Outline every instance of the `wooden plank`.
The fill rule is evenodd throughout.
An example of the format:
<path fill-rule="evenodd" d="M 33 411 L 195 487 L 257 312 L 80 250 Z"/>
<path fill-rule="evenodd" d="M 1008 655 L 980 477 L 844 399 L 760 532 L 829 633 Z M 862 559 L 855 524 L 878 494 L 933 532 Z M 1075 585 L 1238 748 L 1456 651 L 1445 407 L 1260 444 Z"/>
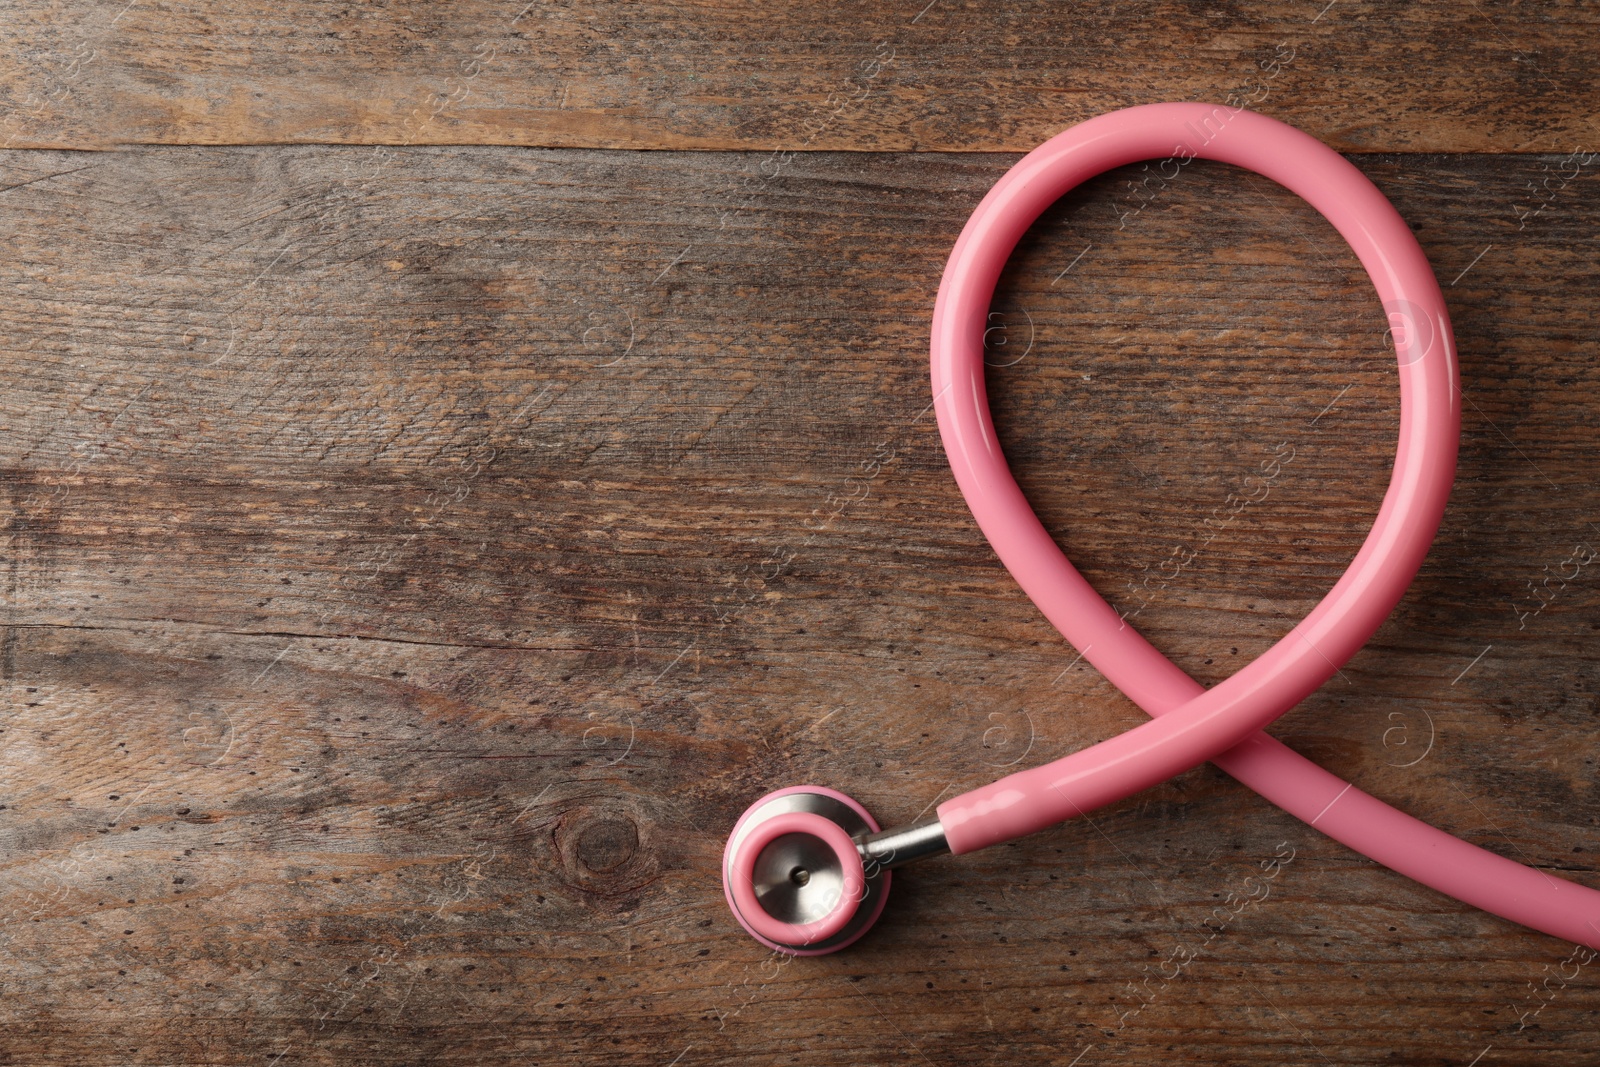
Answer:
<path fill-rule="evenodd" d="M 0 145 L 78 148 L 130 143 L 289 143 L 482 144 L 659 149 L 1023 151 L 1072 123 L 1116 107 L 1175 98 L 1247 102 L 1348 151 L 1548 152 L 1597 147 L 1600 100 L 1592 78 L 1593 43 L 1600 32 L 1593 6 L 1564 0 L 1497 6 L 1313 0 L 1285 4 L 1253 0 L 1208 9 L 1185 3 L 980 5 L 944 2 L 747 5 L 462 0 L 449 4 L 390 2 L 339 8 L 299 0 L 148 4 L 55 0 L 0 21 L 0 48 L 19 59 L 0 75 Z"/>
<path fill-rule="evenodd" d="M 970 208 L 1014 156 L 817 153 L 752 186 L 761 154 L 292 147 L 7 154 L 0 455 L 6 538 L 0 751 L 0 1050 L 15 1063 L 877 1063 L 898 1060 L 1147 1064 L 1176 1046 L 1193 1063 L 1469 1062 L 1482 1051 L 1557 1065 L 1591 1061 L 1600 982 L 1569 962 L 1570 948 L 1456 905 L 1358 858 L 1205 768 L 1095 816 L 993 851 L 905 870 L 880 929 L 848 953 L 806 962 L 768 959 L 729 919 L 715 872 L 726 828 L 764 790 L 809 779 L 848 789 L 888 822 L 909 819 L 944 795 L 1129 727 L 1139 714 L 1064 647 L 988 552 L 949 476 L 927 408 L 926 321 L 944 258 Z M 1025 240 L 997 297 L 991 381 L 1003 442 L 1041 514 L 1088 576 L 1196 678 L 1216 682 L 1282 635 L 1343 569 L 1383 491 L 1397 412 L 1376 303 L 1356 261 L 1312 211 L 1266 181 L 1199 162 L 1160 187 L 1131 167 L 1073 194 Z M 1448 289 L 1468 389 L 1460 480 L 1436 548 L 1404 604 L 1367 649 L 1274 731 L 1341 775 L 1476 842 L 1594 885 L 1594 568 L 1544 584 L 1595 537 L 1599 185 L 1559 157 L 1385 157 L 1360 160 L 1413 224 Z M 1206 921 L 1283 847 L 1294 851 L 1270 894 L 1213 934 Z M 1279 445 L 1293 454 L 1266 498 L 1240 508 L 1240 489 Z M 1168 981 L 1179 948 L 1198 957 Z"/>

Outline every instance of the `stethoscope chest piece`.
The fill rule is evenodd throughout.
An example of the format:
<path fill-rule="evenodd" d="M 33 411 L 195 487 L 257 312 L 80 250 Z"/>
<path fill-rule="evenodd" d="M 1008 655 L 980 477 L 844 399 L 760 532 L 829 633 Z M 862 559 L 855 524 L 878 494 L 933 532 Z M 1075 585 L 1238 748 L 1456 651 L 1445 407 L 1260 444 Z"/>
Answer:
<path fill-rule="evenodd" d="M 750 934 L 769 947 L 795 955 L 819 955 L 840 949 L 862 936 L 881 914 L 890 888 L 891 871 L 862 857 L 859 841 L 879 830 L 878 824 L 859 803 L 837 791 L 810 785 L 782 789 L 758 800 L 739 819 L 724 849 L 723 871 L 726 896 L 736 918 Z"/>

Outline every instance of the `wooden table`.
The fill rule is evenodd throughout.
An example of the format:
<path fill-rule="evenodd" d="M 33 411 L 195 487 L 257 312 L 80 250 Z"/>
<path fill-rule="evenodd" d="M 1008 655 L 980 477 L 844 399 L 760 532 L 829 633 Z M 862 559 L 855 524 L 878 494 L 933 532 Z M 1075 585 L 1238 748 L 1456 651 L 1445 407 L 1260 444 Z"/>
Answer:
<path fill-rule="evenodd" d="M 808 780 L 845 789 L 893 824 L 1002 773 L 1108 737 L 1143 717 L 1053 632 L 991 553 L 952 482 L 928 405 L 926 326 L 944 258 L 976 200 L 1025 149 L 1103 109 L 1168 98 L 1242 99 L 1347 151 L 1413 225 L 1450 300 L 1466 389 L 1460 476 L 1434 550 L 1400 608 L 1363 652 L 1272 732 L 1345 778 L 1488 849 L 1597 886 L 1600 623 L 1600 132 L 1595 9 L 1568 3 L 910 4 L 140 3 L 58 0 L 1 15 L 4 554 L 0 748 L 0 1064 L 936 1065 L 1600 1063 L 1600 962 L 1410 883 L 1320 835 L 1207 766 L 1080 821 L 986 852 L 905 869 L 876 932 L 840 955 L 796 961 L 767 954 L 730 920 L 717 872 L 726 829 L 763 791 Z M 1317 601 L 1357 548 L 1386 485 L 1398 415 L 1393 365 L 1372 287 L 1332 227 L 1281 187 L 1227 167 L 1196 162 L 1171 179 L 1126 167 L 1071 194 L 1024 241 L 995 300 L 990 379 L 1003 445 L 1045 521 L 1089 578 L 1186 671 L 1212 684 L 1265 650 Z M 1248 880 L 1287 855 L 1264 900 Z M 1261 494 L 1263 459 L 1290 456 Z"/>

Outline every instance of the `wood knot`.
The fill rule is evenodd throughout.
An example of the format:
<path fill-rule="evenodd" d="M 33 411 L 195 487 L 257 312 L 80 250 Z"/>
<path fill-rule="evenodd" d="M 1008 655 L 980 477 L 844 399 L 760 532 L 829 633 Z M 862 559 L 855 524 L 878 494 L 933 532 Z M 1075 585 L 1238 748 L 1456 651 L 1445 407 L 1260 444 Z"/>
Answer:
<path fill-rule="evenodd" d="M 643 820 L 625 801 L 613 800 L 571 808 L 565 812 L 554 828 L 554 843 L 559 854 L 566 881 L 574 887 L 609 898 L 633 893 L 656 878 L 659 865 L 649 840 L 649 820 Z"/>
<path fill-rule="evenodd" d="M 575 846 L 576 858 L 588 871 L 601 874 L 608 873 L 623 865 L 632 857 L 638 846 L 638 829 L 631 820 L 615 817 L 601 817 L 583 826 L 578 835 Z"/>

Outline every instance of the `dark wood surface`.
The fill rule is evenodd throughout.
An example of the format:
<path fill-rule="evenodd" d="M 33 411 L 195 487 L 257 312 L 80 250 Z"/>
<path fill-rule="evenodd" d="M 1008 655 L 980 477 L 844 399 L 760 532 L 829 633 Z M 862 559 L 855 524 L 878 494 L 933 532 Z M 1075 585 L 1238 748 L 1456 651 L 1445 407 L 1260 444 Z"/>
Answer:
<path fill-rule="evenodd" d="M 4 128 L 18 146 L 283 143 L 491 144 L 645 149 L 1026 151 L 1066 125 L 1116 107 L 1170 99 L 1225 99 L 1233 93 L 1347 151 L 1564 152 L 1600 136 L 1592 80 L 1600 12 L 1584 2 L 1404 3 L 1345 0 L 985 4 L 964 0 L 769 4 L 551 0 L 470 0 L 332 4 L 298 0 L 231 0 L 227 3 L 53 0 L 7 15 L 0 38 L 13 61 L 0 76 L 0 95 L 17 113 Z"/>
<path fill-rule="evenodd" d="M 0 18 L 38 107 L 13 111 L 0 195 L 4 612 L 0 638 L 0 1064 L 97 1064 L 1594 1064 L 1600 1053 L 1600 961 L 1418 887 L 1331 842 L 1207 766 L 1079 822 L 986 852 L 905 869 L 878 929 L 843 954 L 796 961 L 765 954 L 728 916 L 716 868 L 727 828 L 763 791 L 808 780 L 847 790 L 889 823 L 909 820 L 948 795 L 1135 725 L 1141 714 L 1063 644 L 992 556 L 951 479 L 927 402 L 926 326 L 943 261 L 970 209 L 1016 155 L 943 149 L 1019 149 L 1098 109 L 1170 95 L 1225 97 L 1296 23 L 1312 37 L 1258 105 L 1346 148 L 1414 226 L 1451 303 L 1466 395 L 1460 477 L 1435 548 L 1402 605 L 1366 649 L 1272 733 L 1367 790 L 1490 849 L 1595 886 L 1600 590 L 1600 467 L 1600 165 L 1569 154 L 1596 146 L 1586 8 L 1339 5 L 1101 8 L 1002 14 L 951 5 L 917 11 L 536 5 L 516 21 L 524 45 L 406 138 L 395 125 L 484 40 L 510 39 L 485 7 L 51 7 Z M 1212 684 L 1266 649 L 1315 603 L 1356 551 L 1386 484 L 1398 409 L 1380 310 L 1356 259 L 1313 210 L 1263 178 L 1200 162 L 1162 186 L 1129 167 L 1071 194 L 1025 239 L 996 298 L 990 382 L 1002 442 L 1038 510 L 1073 559 L 1176 663 Z M 878 41 L 894 41 L 893 74 L 807 141 L 806 119 Z M 1213 910 L 1291 849 L 1268 895 L 1213 934 Z M 1240 488 L 1272 451 L 1292 455 L 1266 499 L 1238 508 Z M 526 102 L 564 82 L 588 110 L 565 126 Z M 95 57 L 65 81 L 55 64 L 85 39 Z M 772 175 L 771 147 L 802 151 Z"/>

